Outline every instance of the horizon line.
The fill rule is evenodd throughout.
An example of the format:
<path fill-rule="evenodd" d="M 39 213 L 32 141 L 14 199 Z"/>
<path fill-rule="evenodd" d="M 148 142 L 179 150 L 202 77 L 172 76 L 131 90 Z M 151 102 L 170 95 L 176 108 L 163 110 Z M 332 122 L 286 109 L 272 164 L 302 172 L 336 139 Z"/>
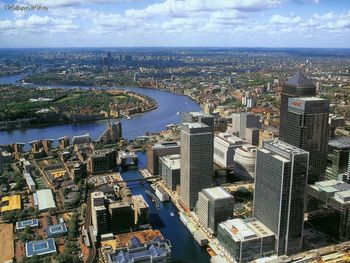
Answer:
<path fill-rule="evenodd" d="M 226 46 L 74 46 L 68 47 L 58 46 L 54 47 L 46 46 L 47 47 L 44 46 L 40 47 L 0 47 L 0 50 L 7 49 L 14 49 L 12 50 L 19 49 L 80 49 L 78 48 L 85 49 L 109 49 L 107 48 L 114 49 L 118 48 L 125 49 L 134 49 L 139 48 L 143 49 L 152 48 L 174 48 L 179 49 L 194 48 L 198 49 L 202 48 L 215 49 L 213 48 L 222 49 L 350 49 L 350 47 L 291 47 L 281 46 L 277 47 L 259 46 L 241 47 L 243 46 L 230 46 L 224 47 Z"/>

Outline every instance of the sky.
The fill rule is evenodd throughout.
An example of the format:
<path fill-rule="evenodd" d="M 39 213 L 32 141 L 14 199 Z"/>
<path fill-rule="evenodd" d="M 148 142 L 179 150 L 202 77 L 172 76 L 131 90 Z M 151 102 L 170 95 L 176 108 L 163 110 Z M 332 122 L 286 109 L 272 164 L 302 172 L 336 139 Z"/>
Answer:
<path fill-rule="evenodd" d="M 162 0 L 8 0 L 0 0 L 0 48 L 65 47 L 295 47 L 350 48 L 350 0 Z M 12 10 L 16 8 L 30 8 L 34 6 L 37 10 Z"/>

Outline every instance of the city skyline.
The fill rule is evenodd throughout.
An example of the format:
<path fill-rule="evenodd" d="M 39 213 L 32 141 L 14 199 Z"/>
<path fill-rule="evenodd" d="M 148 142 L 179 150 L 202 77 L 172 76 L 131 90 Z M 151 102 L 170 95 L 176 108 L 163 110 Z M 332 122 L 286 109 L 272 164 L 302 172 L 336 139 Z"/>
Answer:
<path fill-rule="evenodd" d="M 118 1 L 106 0 L 91 0 L 87 1 L 67 0 L 51 1 L 25 0 L 11 1 L 7 0 L 0 2 L 0 35 L 1 39 L 0 48 L 65 47 L 153 47 L 158 46 L 173 47 L 294 47 L 347 48 L 350 41 L 350 3 L 346 1 L 308 0 L 293 0 L 205 1 L 192 0 L 180 1 L 173 0 L 159 1 L 152 0 L 142 1 L 122 0 Z M 38 10 L 26 11 L 12 10 L 20 8 L 29 8 L 33 6 Z"/>

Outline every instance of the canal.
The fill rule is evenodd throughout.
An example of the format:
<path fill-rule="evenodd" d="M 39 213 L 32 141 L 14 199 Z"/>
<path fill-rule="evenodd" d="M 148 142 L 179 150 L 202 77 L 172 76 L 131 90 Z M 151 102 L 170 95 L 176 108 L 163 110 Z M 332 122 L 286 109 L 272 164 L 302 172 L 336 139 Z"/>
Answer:
<path fill-rule="evenodd" d="M 164 237 L 170 240 L 172 245 L 172 256 L 173 262 L 192 263 L 202 263 L 209 262 L 210 257 L 207 252 L 196 243 L 190 233 L 180 220 L 175 207 L 171 202 L 161 203 L 160 210 L 156 209 L 154 204 L 144 190 L 154 191 L 147 182 L 143 185 L 135 183 L 127 183 L 133 194 L 142 194 L 150 208 L 150 219 L 152 227 L 160 230 Z M 164 130 L 166 125 L 173 123 L 179 123 L 180 119 L 179 112 L 196 111 L 200 110 L 199 105 L 187 97 L 170 93 L 169 92 L 150 89 L 131 87 L 125 88 L 126 89 L 149 96 L 156 100 L 158 104 L 158 108 L 152 111 L 134 116 L 129 120 L 125 119 L 121 119 L 124 138 L 132 139 L 147 132 L 155 132 Z M 39 127 L 20 130 L 4 131 L 0 131 L 0 144 L 4 144 L 12 142 L 23 142 L 27 143 L 33 140 L 38 139 L 49 138 L 56 139 L 65 135 L 71 136 L 88 133 L 95 139 L 100 135 L 105 128 L 108 120 L 77 124 L 67 124 L 44 127 Z M 124 179 L 133 179 L 142 178 L 138 170 L 131 170 L 121 173 Z M 13 84 L 22 77 L 19 75 L 0 78 L 0 84 Z M 147 157 L 145 153 L 138 153 L 139 163 L 139 169 L 145 168 L 147 164 Z M 72 88 L 72 86 L 56 86 L 54 87 Z M 175 216 L 170 216 L 173 211 Z"/>

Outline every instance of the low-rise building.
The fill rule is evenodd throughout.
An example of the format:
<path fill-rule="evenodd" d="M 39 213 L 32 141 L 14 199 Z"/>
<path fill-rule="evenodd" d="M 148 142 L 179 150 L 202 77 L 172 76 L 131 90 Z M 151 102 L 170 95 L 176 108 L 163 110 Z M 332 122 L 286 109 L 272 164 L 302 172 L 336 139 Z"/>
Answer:
<path fill-rule="evenodd" d="M 167 187 L 173 191 L 175 191 L 178 186 L 180 186 L 180 155 L 178 154 L 173 154 L 175 155 L 171 155 L 160 157 L 159 160 L 159 173 L 162 179 L 165 183 Z"/>
<path fill-rule="evenodd" d="M 242 145 L 247 143 L 242 139 L 229 133 L 220 133 L 214 137 L 214 162 L 221 167 L 233 167 L 234 163 L 234 159 L 235 149 L 242 146 Z"/>
<path fill-rule="evenodd" d="M 249 144 L 246 144 L 236 149 L 234 157 L 234 172 L 237 177 L 242 180 L 253 180 L 253 179 L 255 175 L 255 169 L 256 153 L 257 147 Z"/>
<path fill-rule="evenodd" d="M 180 154 L 180 142 L 178 141 L 175 141 L 171 142 L 160 142 L 156 143 L 153 145 L 148 145 L 147 148 L 147 168 L 151 174 L 156 175 L 160 174 L 159 173 L 159 158 L 165 156 L 169 155 Z"/>
<path fill-rule="evenodd" d="M 256 259 L 269 256 L 274 254 L 275 241 L 275 237 L 274 233 L 261 222 L 258 220 L 252 218 L 244 219 L 231 219 L 223 222 L 218 225 L 218 231 L 217 238 L 228 254 L 237 262 L 250 262 Z"/>
<path fill-rule="evenodd" d="M 45 211 L 51 208 L 56 208 L 56 207 L 53 195 L 51 189 L 40 189 L 42 190 L 37 190 L 33 195 L 34 199 L 34 203 L 38 210 L 41 211 Z"/>
<path fill-rule="evenodd" d="M 204 189 L 198 193 L 198 199 L 196 207 L 196 212 L 199 221 L 205 229 L 206 228 L 211 234 L 216 233 L 217 225 L 221 222 L 233 217 L 234 205 L 234 197 L 229 193 L 221 187 L 213 187 Z"/>
<path fill-rule="evenodd" d="M 312 224 L 320 227 L 322 231 L 327 233 L 339 241 L 345 241 L 350 239 L 350 215 L 348 212 L 350 209 L 350 184 L 344 182 L 339 180 L 327 180 L 325 181 L 317 182 L 312 185 L 307 185 L 307 203 L 308 219 Z"/>

